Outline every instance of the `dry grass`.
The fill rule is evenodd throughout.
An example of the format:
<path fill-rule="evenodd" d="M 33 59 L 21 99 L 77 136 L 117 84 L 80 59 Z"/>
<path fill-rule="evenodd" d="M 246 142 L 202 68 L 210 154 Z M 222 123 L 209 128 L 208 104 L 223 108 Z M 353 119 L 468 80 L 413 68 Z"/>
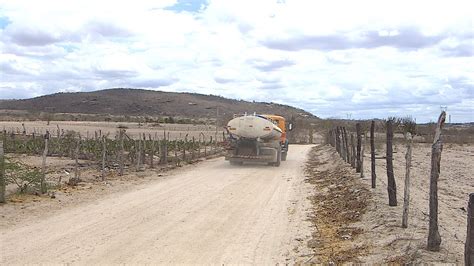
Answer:
<path fill-rule="evenodd" d="M 310 158 L 306 166 L 307 181 L 315 186 L 316 193 L 311 198 L 314 207 L 313 214 L 310 218 L 316 229 L 312 239 L 308 245 L 316 252 L 311 262 L 322 263 L 333 263 L 358 262 L 358 257 L 367 254 L 369 248 L 366 244 L 360 245 L 353 245 L 352 241 L 358 237 L 364 230 L 350 225 L 360 220 L 361 216 L 365 213 L 371 193 L 359 183 L 349 166 L 344 164 L 340 158 L 327 146 L 317 146 L 311 151 Z M 328 153 L 331 156 L 321 156 Z"/>

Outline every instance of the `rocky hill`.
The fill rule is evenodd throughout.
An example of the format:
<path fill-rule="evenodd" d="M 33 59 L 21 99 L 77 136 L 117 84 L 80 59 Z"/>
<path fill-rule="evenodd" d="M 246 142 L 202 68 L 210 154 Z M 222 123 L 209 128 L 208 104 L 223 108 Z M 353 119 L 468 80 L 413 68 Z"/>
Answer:
<path fill-rule="evenodd" d="M 164 117 L 170 116 L 194 119 L 207 118 L 215 118 L 217 108 L 220 116 L 231 116 L 237 113 L 261 113 L 278 114 L 286 117 L 297 116 L 297 117 L 317 118 L 304 110 L 285 105 L 261 102 L 251 102 L 224 98 L 219 96 L 190 93 L 181 93 L 119 88 L 91 92 L 59 93 L 29 99 L 15 100 L 0 100 L 0 110 L 21 110 L 29 112 L 61 113 L 94 114 L 118 116 L 141 116 Z"/>

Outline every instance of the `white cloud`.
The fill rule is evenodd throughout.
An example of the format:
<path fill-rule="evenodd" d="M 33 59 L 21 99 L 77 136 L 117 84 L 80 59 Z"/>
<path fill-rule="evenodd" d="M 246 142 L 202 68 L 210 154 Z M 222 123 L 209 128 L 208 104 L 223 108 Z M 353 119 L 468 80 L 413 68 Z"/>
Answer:
<path fill-rule="evenodd" d="M 237 1 L 211 0 L 198 12 L 165 9 L 179 2 L 174 0 L 98 1 L 87 0 L 77 1 L 12 1 L 0 0 L 0 18 L 7 18 L 8 23 L 0 24 L 0 98 L 29 97 L 60 91 L 75 91 L 101 89 L 118 86 L 148 88 L 170 91 L 190 91 L 251 100 L 287 103 L 309 110 L 323 117 L 345 117 L 347 113 L 353 113 L 353 118 L 386 117 L 389 110 L 402 114 L 412 113 L 421 121 L 428 121 L 436 117 L 440 105 L 449 105 L 449 111 L 455 113 L 459 120 L 472 121 L 474 80 L 473 67 L 473 4 L 468 0 L 449 1 L 359 1 L 249 0 Z"/>

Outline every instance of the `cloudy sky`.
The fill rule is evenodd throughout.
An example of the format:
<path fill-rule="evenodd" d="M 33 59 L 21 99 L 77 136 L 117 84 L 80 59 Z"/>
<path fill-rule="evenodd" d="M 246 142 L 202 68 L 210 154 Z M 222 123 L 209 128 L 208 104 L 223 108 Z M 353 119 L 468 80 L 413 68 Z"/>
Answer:
<path fill-rule="evenodd" d="M 453 122 L 474 121 L 474 2 L 469 0 L 433 1 L 382 1 L 238 0 L 202 0 L 66 1 L 43 1 L 0 0 L 0 98 L 27 98 L 62 91 L 87 91 L 117 87 L 128 87 L 170 91 L 211 94 L 240 99 L 283 103 L 303 108 L 321 117 L 364 118 L 413 115 L 419 121 L 436 120 L 442 106 L 447 106 Z"/>

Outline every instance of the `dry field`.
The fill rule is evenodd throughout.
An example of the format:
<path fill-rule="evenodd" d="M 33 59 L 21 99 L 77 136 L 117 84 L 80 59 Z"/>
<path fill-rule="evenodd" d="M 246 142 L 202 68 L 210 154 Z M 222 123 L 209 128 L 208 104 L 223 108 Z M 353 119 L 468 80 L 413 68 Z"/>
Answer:
<path fill-rule="evenodd" d="M 0 121 L 0 129 L 19 133 L 23 132 L 23 122 L 25 127 L 27 134 L 34 132 L 37 134 L 44 134 L 48 130 L 52 135 L 56 135 L 58 129 L 68 131 L 68 130 L 78 132 L 84 137 L 91 138 L 95 136 L 95 132 L 99 132 L 99 129 L 104 134 L 110 134 L 110 137 L 114 137 L 117 134 L 119 127 L 126 128 L 128 136 L 132 138 L 138 138 L 139 134 L 153 135 L 157 134 L 157 138 L 162 139 L 164 131 L 169 132 L 170 140 L 179 139 L 183 139 L 187 136 L 189 138 L 195 137 L 197 139 L 202 138 L 202 133 L 208 140 L 212 135 L 213 139 L 217 135 L 218 140 L 222 140 L 222 129 L 218 128 L 217 134 L 215 125 L 202 125 L 180 124 L 162 124 L 119 122 L 97 122 L 75 121 L 50 121 L 49 125 L 44 121 L 28 121 L 22 122 L 8 121 Z"/>
<path fill-rule="evenodd" d="M 376 160 L 377 186 L 374 192 L 374 200 L 369 206 L 369 211 L 360 224 L 369 233 L 366 240 L 373 240 L 373 253 L 367 258 L 367 262 L 381 261 L 392 262 L 436 263 L 440 262 L 462 264 L 464 259 L 464 243 L 466 239 L 467 217 L 467 202 L 469 193 L 474 193 L 474 145 L 467 145 L 445 144 L 442 153 L 440 178 L 438 183 L 439 217 L 439 228 L 442 240 L 440 252 L 430 252 L 426 250 L 429 218 L 429 181 L 431 165 L 431 144 L 415 143 L 413 149 L 411 176 L 411 196 L 408 229 L 401 228 L 405 168 L 405 146 L 400 144 L 395 146 L 394 163 L 394 169 L 397 187 L 398 207 L 388 207 L 386 168 L 385 160 Z M 370 154 L 366 153 L 365 163 L 364 167 L 367 179 L 366 183 L 370 184 Z M 378 150 L 378 154 L 385 154 L 385 150 Z M 371 151 L 367 147 L 365 151 Z"/>

